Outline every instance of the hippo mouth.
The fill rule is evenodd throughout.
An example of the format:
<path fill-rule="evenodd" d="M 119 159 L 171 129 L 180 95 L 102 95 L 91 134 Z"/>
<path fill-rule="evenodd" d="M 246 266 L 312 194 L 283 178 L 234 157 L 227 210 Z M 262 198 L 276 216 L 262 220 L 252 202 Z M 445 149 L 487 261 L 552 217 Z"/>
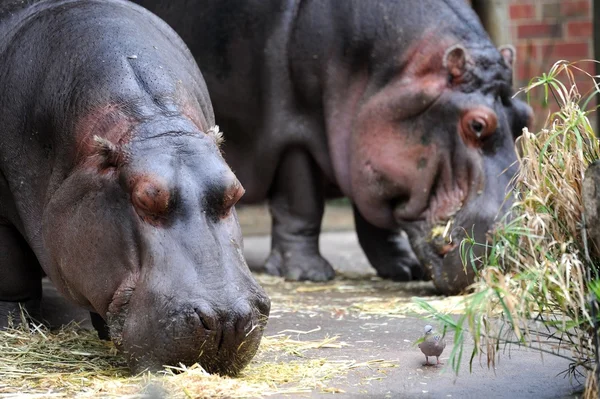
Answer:
<path fill-rule="evenodd" d="M 209 373 L 231 376 L 235 376 L 251 361 L 258 349 L 268 317 L 268 309 L 251 309 L 235 320 L 219 321 L 217 317 L 210 316 L 206 306 L 186 304 L 175 306 L 172 297 L 168 306 L 152 306 L 150 311 L 138 311 L 140 299 L 136 297 L 135 285 L 127 281 L 115 294 L 107 312 L 107 321 L 111 339 L 119 351 L 125 355 L 132 373 L 137 374 L 146 371 L 160 371 L 166 366 L 192 365 L 198 363 Z M 142 294 L 144 305 L 156 301 Z"/>
<path fill-rule="evenodd" d="M 457 247 L 457 243 L 452 233 L 453 229 L 454 219 L 451 218 L 445 223 L 436 224 L 433 228 L 430 229 L 426 240 L 437 254 L 443 258 L 446 255 Z"/>
<path fill-rule="evenodd" d="M 451 218 L 443 222 L 433 224 L 422 221 L 403 224 L 402 229 L 407 233 L 411 245 L 415 254 L 424 267 L 425 278 L 433 280 L 434 284 L 440 293 L 447 295 L 456 295 L 466 290 L 475 281 L 477 263 L 471 261 L 471 256 L 478 260 L 485 255 L 486 245 L 474 245 L 470 241 L 462 241 L 469 236 L 477 243 L 487 242 L 487 233 L 470 235 L 464 225 L 458 222 L 456 218 Z"/>

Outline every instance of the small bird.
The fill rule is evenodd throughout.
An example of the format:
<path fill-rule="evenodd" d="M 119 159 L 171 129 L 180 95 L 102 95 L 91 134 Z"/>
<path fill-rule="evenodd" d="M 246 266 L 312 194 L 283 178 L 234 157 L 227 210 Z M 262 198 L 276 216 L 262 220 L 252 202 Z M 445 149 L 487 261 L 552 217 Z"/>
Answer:
<path fill-rule="evenodd" d="M 428 358 L 430 356 L 436 356 L 437 364 L 441 364 L 439 360 L 439 357 L 442 353 L 446 345 L 446 343 L 442 336 L 436 333 L 431 325 L 425 325 L 424 330 L 425 334 L 424 334 L 422 342 L 418 344 L 418 346 L 426 357 L 426 361 L 425 365 L 430 365 Z"/>

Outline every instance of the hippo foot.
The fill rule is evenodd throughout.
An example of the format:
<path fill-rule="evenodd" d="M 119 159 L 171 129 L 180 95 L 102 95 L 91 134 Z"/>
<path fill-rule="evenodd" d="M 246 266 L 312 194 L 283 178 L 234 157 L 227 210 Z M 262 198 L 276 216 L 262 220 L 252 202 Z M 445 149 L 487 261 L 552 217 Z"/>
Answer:
<path fill-rule="evenodd" d="M 419 262 L 412 258 L 403 259 L 401 258 L 392 260 L 388 259 L 376 260 L 373 262 L 373 266 L 376 270 L 379 277 L 399 281 L 426 280 L 430 280 L 430 275 L 425 273 Z"/>
<path fill-rule="evenodd" d="M 365 246 L 365 252 L 371 264 L 376 271 L 378 276 L 387 279 L 398 281 L 427 280 L 431 280 L 431 275 L 422 265 L 413 252 L 407 238 L 403 237 L 394 237 L 384 245 L 380 243 L 377 247 L 369 246 Z"/>
<path fill-rule="evenodd" d="M 357 236 L 360 244 L 371 265 L 380 277 L 400 281 L 406 281 L 427 279 L 428 276 L 412 249 L 406 233 L 402 231 L 385 229 L 374 226 L 363 217 L 355 206 L 353 209 L 355 220 Z"/>
<path fill-rule="evenodd" d="M 41 302 L 38 298 L 24 302 L 10 302 L 0 301 L 0 329 L 5 329 L 9 327 L 18 327 L 24 322 L 31 323 L 42 324 L 41 309 Z"/>
<path fill-rule="evenodd" d="M 283 253 L 277 249 L 273 249 L 266 261 L 264 268 L 266 273 L 277 276 L 281 276 L 290 281 L 327 281 L 335 278 L 335 272 L 330 263 L 319 254 L 308 254 L 300 252 L 290 251 Z"/>

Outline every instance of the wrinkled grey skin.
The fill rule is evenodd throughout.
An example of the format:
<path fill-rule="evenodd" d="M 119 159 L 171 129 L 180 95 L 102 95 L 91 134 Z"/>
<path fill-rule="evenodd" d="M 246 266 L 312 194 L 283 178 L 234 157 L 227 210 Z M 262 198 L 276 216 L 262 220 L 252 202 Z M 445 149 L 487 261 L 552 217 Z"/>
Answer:
<path fill-rule="evenodd" d="M 532 117 L 528 106 L 511 98 L 513 50 L 497 50 L 464 0 L 344 0 L 193 0 L 180 3 L 163 0 L 136 0 L 168 22 L 187 43 L 203 71 L 217 117 L 226 134 L 225 156 L 247 191 L 244 200 L 251 203 L 269 199 L 273 221 L 272 250 L 265 267 L 268 272 L 294 280 L 326 280 L 334 277 L 334 270 L 320 254 L 318 244 L 324 199 L 341 194 L 351 199 L 355 207 L 357 233 L 363 249 L 379 275 L 402 280 L 432 278 L 441 292 L 449 294 L 463 290 L 473 278 L 464 271 L 457 244 L 466 232 L 475 232 L 475 239 L 483 243 L 503 206 L 509 182 L 516 170 L 513 140 Z M 445 224 L 454 219 L 450 235 L 441 242 L 431 235 L 434 227 Z M 410 244 L 398 233 L 406 230 Z"/>
<path fill-rule="evenodd" d="M 60 0 L 27 2 L 0 1 L 0 265 L 0 328 L 7 325 L 9 315 L 24 304 L 30 313 L 38 316 L 42 275 L 47 274 L 65 297 L 95 313 L 95 324 L 101 327 L 107 319 L 111 338 L 125 354 L 133 372 L 198 361 L 207 371 L 234 375 L 254 357 L 270 310 L 269 298 L 253 278 L 243 258 L 241 233 L 234 207 L 244 191 L 218 149 L 219 136 L 209 129 L 216 123 L 204 80 L 185 44 L 164 22 L 137 5 L 117 0 Z"/>

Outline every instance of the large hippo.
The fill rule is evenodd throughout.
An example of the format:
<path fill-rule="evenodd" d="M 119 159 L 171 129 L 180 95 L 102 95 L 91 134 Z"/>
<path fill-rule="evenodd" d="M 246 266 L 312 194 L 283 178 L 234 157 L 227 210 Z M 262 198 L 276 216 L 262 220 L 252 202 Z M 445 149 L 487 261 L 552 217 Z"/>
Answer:
<path fill-rule="evenodd" d="M 165 0 L 135 0 L 166 20 L 188 44 L 205 76 L 217 118 L 225 133 L 224 155 L 246 189 L 245 201 L 251 203 L 269 199 L 273 220 L 272 249 L 264 269 L 292 280 L 326 280 L 335 276 L 332 267 L 319 253 L 318 239 L 325 198 L 344 194 L 354 204 L 357 235 L 369 261 L 381 276 L 403 280 L 431 277 L 440 291 L 447 294 L 459 292 L 473 280 L 473 269 L 463 267 L 458 244 L 467 233 L 482 244 L 504 205 L 509 183 L 516 170 L 516 159 L 513 140 L 532 117 L 529 107 L 512 97 L 512 67 L 515 54 L 511 48 L 496 49 L 465 0 L 189 0 L 181 3 Z M 401 231 L 405 231 L 420 262 L 416 259 Z M 475 246 L 474 257 L 483 254 L 483 246 Z"/>
<path fill-rule="evenodd" d="M 210 372 L 235 375 L 256 353 L 270 309 L 269 299 L 251 275 L 243 258 L 241 233 L 234 207 L 245 191 L 221 155 L 213 111 L 202 75 L 184 43 L 164 22 L 138 5 L 118 0 L 0 1 L 0 326 L 7 327 L 8 315 L 24 304 L 34 315 L 39 307 L 42 275 L 47 274 L 64 296 L 107 320 L 112 341 L 124 352 L 133 372 L 170 365 L 199 363 Z"/>

